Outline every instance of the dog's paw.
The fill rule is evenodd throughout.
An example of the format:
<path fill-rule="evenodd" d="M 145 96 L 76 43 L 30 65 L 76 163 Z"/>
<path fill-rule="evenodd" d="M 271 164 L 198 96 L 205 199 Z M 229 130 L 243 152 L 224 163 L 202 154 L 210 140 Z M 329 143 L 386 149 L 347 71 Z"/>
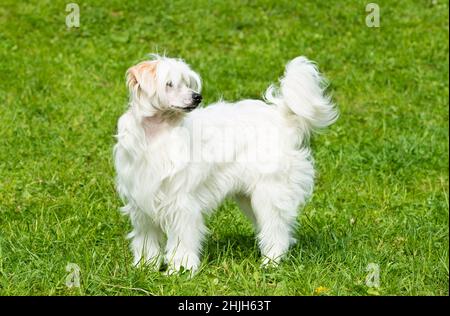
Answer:
<path fill-rule="evenodd" d="M 192 254 L 190 255 L 185 255 L 181 257 L 176 258 L 178 257 L 172 258 L 173 259 L 168 262 L 168 268 L 166 274 L 168 275 L 179 274 L 183 274 L 188 273 L 191 277 L 195 275 L 198 270 L 200 263 L 198 256 Z"/>

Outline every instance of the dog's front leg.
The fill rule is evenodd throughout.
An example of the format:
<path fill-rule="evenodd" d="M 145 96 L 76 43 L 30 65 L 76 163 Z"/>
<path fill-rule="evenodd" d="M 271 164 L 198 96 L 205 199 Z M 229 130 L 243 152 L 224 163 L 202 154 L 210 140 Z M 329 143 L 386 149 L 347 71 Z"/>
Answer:
<path fill-rule="evenodd" d="M 163 232 L 160 227 L 153 222 L 146 214 L 137 209 L 133 209 L 130 213 L 131 220 L 133 225 L 133 231 L 128 236 L 131 240 L 131 248 L 134 257 L 133 264 L 135 267 L 141 263 L 152 266 L 157 270 L 158 270 L 162 262 L 161 249 L 163 238 Z"/>
<path fill-rule="evenodd" d="M 171 226 L 167 232 L 166 257 L 166 261 L 168 265 L 168 274 L 178 273 L 183 268 L 190 271 L 191 274 L 195 273 L 200 264 L 200 256 L 202 239 L 206 231 L 206 228 L 200 211 L 196 212 L 186 211 L 182 211 L 177 213 Z"/>

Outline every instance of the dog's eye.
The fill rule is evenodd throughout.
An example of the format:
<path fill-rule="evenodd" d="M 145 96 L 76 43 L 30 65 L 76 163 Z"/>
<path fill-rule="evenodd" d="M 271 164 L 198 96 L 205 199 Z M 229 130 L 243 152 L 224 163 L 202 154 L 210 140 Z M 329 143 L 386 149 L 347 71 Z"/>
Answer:
<path fill-rule="evenodd" d="M 173 87 L 173 83 L 170 81 L 166 83 L 166 86 L 169 87 Z"/>

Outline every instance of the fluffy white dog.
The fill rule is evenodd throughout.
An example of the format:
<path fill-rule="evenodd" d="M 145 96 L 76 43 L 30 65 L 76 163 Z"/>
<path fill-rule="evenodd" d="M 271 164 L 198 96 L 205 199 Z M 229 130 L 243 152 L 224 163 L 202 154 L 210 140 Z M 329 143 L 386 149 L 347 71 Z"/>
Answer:
<path fill-rule="evenodd" d="M 129 234 L 135 264 L 142 262 L 160 267 L 163 260 L 167 263 L 169 273 L 179 271 L 182 267 L 193 272 L 199 268 L 202 239 L 207 231 L 203 215 L 209 214 L 227 197 L 234 197 L 241 209 L 254 225 L 263 259 L 263 265 L 276 265 L 292 243 L 298 210 L 312 193 L 314 178 L 314 169 L 308 143 L 311 132 L 332 124 L 337 118 L 337 112 L 329 97 L 324 94 L 323 80 L 314 64 L 304 57 L 298 57 L 288 63 L 278 90 L 270 86 L 265 95 L 266 102 L 255 100 L 245 100 L 234 103 L 220 101 L 205 108 L 197 108 L 202 99 L 200 77 L 182 60 L 154 55 L 152 59 L 133 66 L 127 72 L 127 83 L 130 94 L 129 109 L 119 118 L 117 140 L 114 150 L 114 158 L 117 175 L 117 190 L 126 204 L 121 210 L 130 217 L 134 230 Z"/>

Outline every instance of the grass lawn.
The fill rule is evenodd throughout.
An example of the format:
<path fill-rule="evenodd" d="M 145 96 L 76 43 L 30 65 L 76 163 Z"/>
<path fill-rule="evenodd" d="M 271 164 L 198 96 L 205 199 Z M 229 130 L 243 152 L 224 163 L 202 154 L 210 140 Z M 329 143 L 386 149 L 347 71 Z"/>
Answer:
<path fill-rule="evenodd" d="M 1 0 L 0 14 L 0 295 L 449 295 L 449 171 L 448 167 L 449 113 L 448 1 L 378 1 L 381 11 L 381 28 L 366 27 L 366 1 L 188 1 L 80 1 L 80 28 L 67 29 L 64 1 L 26 1 Z M 152 51 L 184 58 L 204 79 L 204 104 L 223 99 L 259 98 L 267 86 L 281 75 L 286 62 L 297 55 L 305 55 L 318 62 L 321 70 L 331 82 L 330 90 L 341 112 L 340 120 L 326 133 L 315 138 L 312 144 L 318 173 L 314 196 L 299 217 L 298 242 L 278 269 L 264 271 L 259 268 L 260 257 L 251 226 L 231 201 L 226 201 L 208 222 L 210 233 L 206 241 L 201 271 L 193 280 L 184 275 L 168 277 L 145 268 L 134 269 L 125 234 L 131 229 L 129 221 L 118 212 L 121 203 L 115 192 L 112 150 L 117 119 L 124 111 L 128 99 L 123 76 L 128 67 L 145 58 Z M 81 271 L 80 288 L 67 288 L 67 263 L 76 263 Z M 380 288 L 366 286 L 367 266 L 372 263 L 379 266 Z"/>

